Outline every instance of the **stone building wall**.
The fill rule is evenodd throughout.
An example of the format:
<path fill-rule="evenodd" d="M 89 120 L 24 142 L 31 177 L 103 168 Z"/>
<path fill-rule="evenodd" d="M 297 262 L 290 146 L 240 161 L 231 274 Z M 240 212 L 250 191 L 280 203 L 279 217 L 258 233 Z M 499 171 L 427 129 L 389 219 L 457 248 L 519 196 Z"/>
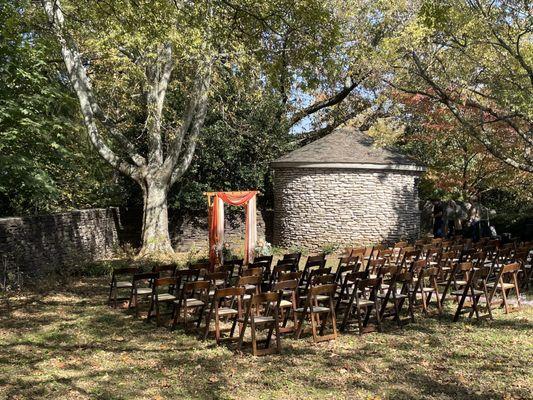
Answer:
<path fill-rule="evenodd" d="M 275 208 L 274 215 L 274 244 L 285 247 L 300 246 L 311 249 L 317 249 L 326 244 L 353 245 L 363 245 L 380 242 L 393 242 L 403 238 L 411 239 L 418 237 L 420 226 L 419 202 L 417 185 L 419 172 L 388 170 L 389 171 L 369 170 L 310 168 L 277 168 L 274 173 Z"/>
<path fill-rule="evenodd" d="M 117 226 L 119 222 L 119 211 L 115 208 L 108 209 L 88 209 L 48 215 L 25 217 L 0 218 L 0 267 L 12 270 L 18 266 L 19 270 L 27 276 L 40 276 L 52 271 L 56 271 L 64 267 L 95 260 L 110 256 L 118 245 Z"/>
<path fill-rule="evenodd" d="M 186 217 L 172 233 L 175 240 L 174 248 L 178 251 L 188 251 L 192 248 L 201 249 L 208 249 L 208 233 L 207 218 Z M 237 250 L 244 246 L 245 228 L 244 216 L 237 215 L 230 219 L 226 214 L 225 225 L 225 242 L 231 243 L 233 248 Z M 273 215 L 272 211 L 258 210 L 257 215 L 257 231 L 259 240 L 263 240 L 272 241 L 272 225 Z"/>

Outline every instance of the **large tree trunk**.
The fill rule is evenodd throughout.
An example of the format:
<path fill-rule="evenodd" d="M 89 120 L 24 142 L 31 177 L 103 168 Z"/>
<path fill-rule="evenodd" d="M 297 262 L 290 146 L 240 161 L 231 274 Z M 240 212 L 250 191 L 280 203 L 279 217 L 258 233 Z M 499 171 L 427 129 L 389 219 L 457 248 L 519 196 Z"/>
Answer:
<path fill-rule="evenodd" d="M 168 215 L 167 202 L 168 184 L 158 182 L 158 180 L 148 179 L 143 186 L 143 195 L 144 201 L 143 220 L 142 243 L 140 254 L 142 256 L 158 254 L 162 255 L 172 253 L 173 251 L 171 244 L 168 226 Z"/>

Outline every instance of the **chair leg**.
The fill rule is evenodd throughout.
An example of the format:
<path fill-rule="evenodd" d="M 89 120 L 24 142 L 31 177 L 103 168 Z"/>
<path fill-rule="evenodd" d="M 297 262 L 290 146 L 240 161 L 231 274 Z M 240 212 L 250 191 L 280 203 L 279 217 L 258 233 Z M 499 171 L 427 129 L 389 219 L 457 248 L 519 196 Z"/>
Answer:
<path fill-rule="evenodd" d="M 251 325 L 251 331 L 252 349 L 252 354 L 255 356 L 257 356 L 258 351 L 257 347 L 256 332 L 256 330 L 255 324 L 252 318 Z"/>
<path fill-rule="evenodd" d="M 267 334 L 266 343 L 266 347 L 269 351 L 270 350 L 272 337 L 274 330 L 274 325 L 272 324 L 270 324 L 269 329 Z"/>
<path fill-rule="evenodd" d="M 435 281 L 434 288 L 434 290 L 436 299 L 436 303 L 438 310 L 439 315 L 442 315 L 443 310 L 442 307 L 439 297 L 438 286 Z"/>
<path fill-rule="evenodd" d="M 459 318 L 461 312 L 465 301 L 466 300 L 467 292 L 466 288 L 465 288 L 458 304 L 455 315 L 454 314 L 453 322 L 457 322 Z"/>
<path fill-rule="evenodd" d="M 421 291 L 421 296 L 422 310 L 424 314 L 427 314 L 428 310 L 427 309 L 426 298 L 425 293 L 422 289 Z M 414 292 L 413 297 L 413 299 L 417 300 L 416 299 L 416 292 Z"/>
<path fill-rule="evenodd" d="M 128 304 L 128 308 L 129 310 L 132 306 L 133 295 L 134 291 L 134 287 L 132 285 L 132 288 L 130 292 L 130 295 Z"/>
<path fill-rule="evenodd" d="M 275 325 L 276 343 L 276 351 L 279 352 L 281 351 L 281 341 L 280 334 L 279 321 L 277 315 L 275 318 Z"/>
<path fill-rule="evenodd" d="M 517 297 L 517 306 L 519 307 L 521 306 L 520 295 L 519 287 L 518 283 L 517 274 L 515 274 L 517 273 L 513 274 L 513 278 L 515 289 L 515 293 Z"/>
<path fill-rule="evenodd" d="M 171 330 L 175 330 L 177 326 L 180 312 L 180 306 L 174 303 L 173 305 L 172 318 L 172 323 Z"/>
<path fill-rule="evenodd" d="M 248 322 L 248 313 L 247 313 L 244 320 L 242 327 L 241 327 L 239 335 L 238 348 L 241 352 L 242 349 L 244 340 L 244 336 Z"/>
<path fill-rule="evenodd" d="M 233 338 L 235 329 L 239 318 L 239 316 L 236 316 L 233 321 L 232 324 L 232 326 L 230 330 L 230 338 Z M 242 324 L 240 324 L 240 329 L 242 329 Z"/>
<path fill-rule="evenodd" d="M 362 335 L 363 331 L 363 325 L 361 315 L 361 310 L 357 303 L 356 307 L 356 311 L 357 321 L 358 325 L 359 335 Z"/>
<path fill-rule="evenodd" d="M 492 312 L 491 301 L 489 298 L 488 290 L 487 289 L 486 284 L 487 283 L 483 282 L 483 288 L 486 301 L 486 306 L 487 312 L 489 315 L 490 320 L 493 320 Z"/>
<path fill-rule="evenodd" d="M 213 313 L 214 303 L 213 303 L 206 318 L 206 324 L 204 334 L 203 340 L 207 340 L 209 333 L 210 322 L 211 322 Z"/>
<path fill-rule="evenodd" d="M 111 282 L 110 285 L 110 287 L 108 299 L 108 306 L 111 306 L 113 290 L 113 282 Z"/>
<path fill-rule="evenodd" d="M 316 343 L 318 338 L 317 332 L 316 325 L 316 324 L 314 316 L 314 313 L 311 312 L 310 314 L 311 320 L 311 325 L 313 338 Z"/>
<path fill-rule="evenodd" d="M 215 317 L 215 338 L 217 346 L 219 344 L 220 344 L 221 339 L 220 324 L 220 318 L 218 314 L 216 312 Z"/>
<path fill-rule="evenodd" d="M 331 311 L 330 311 L 322 321 L 320 325 L 320 330 L 319 332 L 320 336 L 324 335 L 324 333 L 327 323 L 330 318 L 330 315 Z M 319 314 L 316 315 L 320 318 Z"/>
<path fill-rule="evenodd" d="M 501 286 L 501 290 L 503 302 L 504 307 L 506 315 L 507 314 L 509 313 L 509 310 L 507 302 L 507 298 L 506 291 L 503 287 L 503 282 L 502 280 Z"/>
<path fill-rule="evenodd" d="M 376 299 L 374 307 L 374 311 L 376 319 L 378 330 L 378 332 L 382 333 L 382 326 L 380 314 L 377 300 Z"/>
<path fill-rule="evenodd" d="M 150 300 L 150 304 L 147 317 L 146 320 L 146 322 L 149 322 L 151 320 L 153 311 L 154 311 L 154 300 L 153 295 Z"/>
<path fill-rule="evenodd" d="M 160 308 L 159 303 L 156 299 L 155 303 L 156 319 L 156 326 L 160 327 Z"/>
<path fill-rule="evenodd" d="M 199 316 L 198 316 L 196 328 L 199 329 L 201 325 L 201 321 L 202 321 L 205 310 L 205 305 L 203 306 L 201 306 L 199 312 Z"/>
<path fill-rule="evenodd" d="M 296 315 L 295 318 L 297 321 L 297 325 L 295 331 L 294 337 L 297 339 L 299 339 L 300 338 L 303 326 L 304 319 L 307 313 L 303 312 L 302 313 L 298 319 Z"/>
<path fill-rule="evenodd" d="M 414 311 L 413 303 L 411 299 L 411 298 L 408 297 L 408 309 L 411 321 L 413 323 L 415 322 Z"/>

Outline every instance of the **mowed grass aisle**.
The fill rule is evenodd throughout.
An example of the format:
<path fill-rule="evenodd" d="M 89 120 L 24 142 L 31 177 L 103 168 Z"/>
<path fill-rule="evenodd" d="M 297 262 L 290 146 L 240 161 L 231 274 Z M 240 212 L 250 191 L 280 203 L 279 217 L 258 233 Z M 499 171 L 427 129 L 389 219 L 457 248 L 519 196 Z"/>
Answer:
<path fill-rule="evenodd" d="M 317 398 L 390 399 L 412 398 L 441 399 L 533 399 L 533 307 L 508 315 L 496 310 L 494 321 L 452 323 L 450 309 L 444 317 L 427 318 L 417 314 L 417 322 L 401 329 L 387 324 L 385 334 L 373 333 L 360 337 L 354 333 L 341 335 L 336 342 L 314 345 L 308 337 L 301 340 L 283 339 L 283 354 L 256 358 L 248 354 L 237 354 L 224 347 L 216 347 L 212 340 L 203 342 L 178 330 L 174 332 L 135 319 L 124 310 L 109 309 L 105 304 L 107 279 L 101 278 L 84 278 L 65 287 L 42 294 L 27 292 L 0 300 L 0 399 L 35 399 L 40 398 L 63 399 L 151 399 L 174 398 L 225 399 L 267 399 L 274 398 L 297 399 Z"/>

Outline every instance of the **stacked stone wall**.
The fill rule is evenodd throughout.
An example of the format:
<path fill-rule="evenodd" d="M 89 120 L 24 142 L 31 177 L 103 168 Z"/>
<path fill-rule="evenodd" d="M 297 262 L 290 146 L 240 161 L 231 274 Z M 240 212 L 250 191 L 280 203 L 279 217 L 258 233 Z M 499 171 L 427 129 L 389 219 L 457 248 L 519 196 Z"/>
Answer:
<path fill-rule="evenodd" d="M 108 209 L 88 209 L 41 216 L 0 218 L 0 263 L 2 268 L 11 270 L 16 269 L 28 276 L 41 276 L 53 271 L 59 271 L 61 268 L 100 259 L 111 256 L 118 246 L 117 226 L 119 222 L 119 214 L 116 208 Z"/>
<path fill-rule="evenodd" d="M 362 245 L 418 238 L 420 229 L 420 219 L 418 189 L 418 172 L 389 170 L 385 171 L 371 170 L 312 168 L 280 168 L 275 170 L 274 177 L 275 205 L 273 242 L 277 245 L 284 247 L 304 247 L 310 249 L 318 249 L 327 244 L 352 245 Z"/>
<path fill-rule="evenodd" d="M 176 239 L 175 247 L 177 251 L 188 251 L 193 248 L 204 250 L 208 248 L 208 235 L 207 218 L 187 217 L 175 228 L 172 236 Z M 238 215 L 231 218 L 226 218 L 224 232 L 224 241 L 230 243 L 235 250 L 239 250 L 244 244 L 245 232 L 245 223 L 244 216 Z M 272 223 L 273 215 L 272 211 L 258 210 L 256 219 L 257 221 L 257 228 L 258 240 L 272 241 Z"/>

